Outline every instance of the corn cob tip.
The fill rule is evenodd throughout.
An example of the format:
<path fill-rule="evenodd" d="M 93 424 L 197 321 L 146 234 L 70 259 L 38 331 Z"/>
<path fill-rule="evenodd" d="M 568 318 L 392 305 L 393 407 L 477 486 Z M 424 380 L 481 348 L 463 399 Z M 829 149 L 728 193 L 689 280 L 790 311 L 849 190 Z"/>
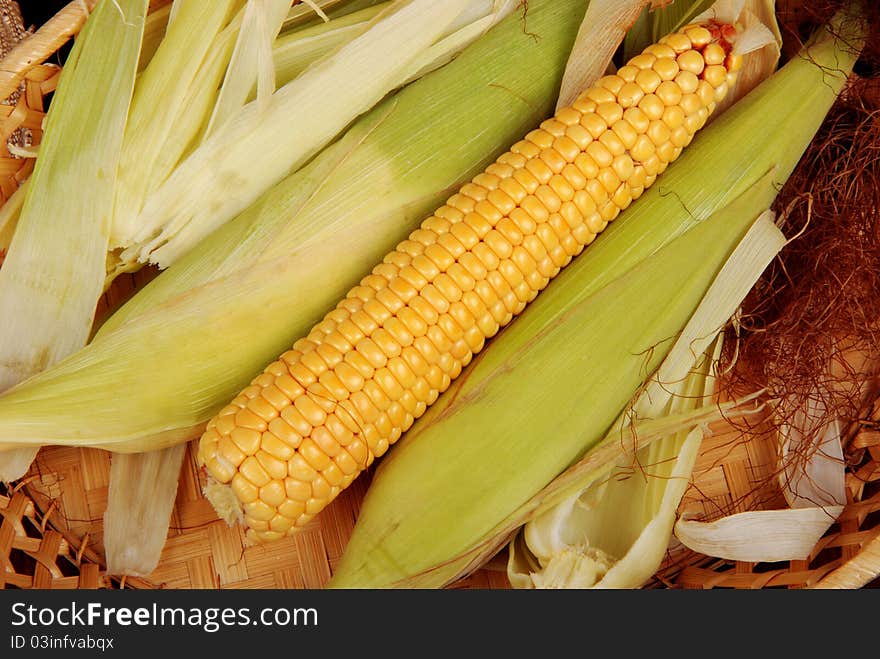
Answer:
<path fill-rule="evenodd" d="M 308 334 L 259 375 L 209 423 L 200 441 L 198 460 L 211 477 L 209 498 L 226 521 L 244 520 L 250 541 L 267 541 L 294 533 L 314 517 L 411 426 L 459 374 L 486 342 L 524 308 L 550 280 L 653 182 L 690 142 L 734 83 L 743 58 L 732 51 L 738 28 L 714 20 L 687 26 L 651 45 L 612 75 L 605 76 L 519 142 L 455 194 L 379 264 Z"/>
<path fill-rule="evenodd" d="M 213 507 L 219 518 L 226 522 L 230 526 L 237 524 L 244 524 L 245 521 L 241 503 L 235 495 L 231 488 L 227 485 L 222 484 L 209 475 L 207 478 L 207 482 L 203 490 L 205 496 Z"/>

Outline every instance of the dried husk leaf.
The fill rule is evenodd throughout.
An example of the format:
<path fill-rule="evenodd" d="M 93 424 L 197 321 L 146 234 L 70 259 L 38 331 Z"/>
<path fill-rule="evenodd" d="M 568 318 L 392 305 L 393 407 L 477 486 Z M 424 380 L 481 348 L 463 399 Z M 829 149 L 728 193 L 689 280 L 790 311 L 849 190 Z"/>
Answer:
<path fill-rule="evenodd" d="M 25 179 L 15 191 L 0 208 L 0 255 L 3 255 L 8 249 L 17 225 L 29 182 L 30 179 Z M 0 256 L 0 264 L 2 264 L 2 256 Z"/>
<path fill-rule="evenodd" d="M 734 561 L 755 562 L 772 562 L 794 560 L 807 560 L 818 541 L 843 510 L 843 506 L 830 506 L 783 510 L 755 511 L 734 514 L 713 522 L 699 522 L 682 517 L 675 525 L 675 535 L 686 547 L 703 554 Z"/>
<path fill-rule="evenodd" d="M 124 246 L 125 238 L 138 228 L 137 218 L 146 197 L 167 178 L 170 170 L 157 166 L 161 162 L 167 162 L 166 143 L 170 135 L 182 128 L 177 121 L 182 112 L 191 110 L 185 105 L 192 89 L 200 86 L 197 78 L 203 63 L 215 49 L 215 38 L 219 36 L 237 13 L 243 0 L 215 0 L 211 2 L 175 2 L 167 28 L 150 62 L 138 78 L 129 114 L 120 164 L 120 176 L 115 187 L 115 202 L 110 244 L 112 248 Z"/>
<path fill-rule="evenodd" d="M 750 511 L 727 516 L 713 522 L 699 522 L 684 515 L 675 528 L 676 537 L 687 547 L 702 554 L 730 560 L 754 562 L 769 562 L 808 559 L 817 543 L 842 512 L 846 502 L 845 469 L 839 423 L 833 422 L 818 428 L 809 420 L 823 418 L 818 409 L 805 409 L 792 419 L 793 423 L 781 425 L 780 482 L 790 509 Z"/>
<path fill-rule="evenodd" d="M 258 101 L 265 107 L 266 100 L 275 91 L 275 72 L 272 46 L 290 9 L 291 0 L 249 0 L 245 8 L 236 44 L 205 135 L 209 137 L 246 104 L 252 89 L 256 83 Z"/>
<path fill-rule="evenodd" d="M 157 566 L 164 546 L 178 485 L 180 471 L 187 444 L 180 444 L 168 449 L 141 454 L 114 454 L 111 461 L 108 506 L 104 515 L 104 539 L 107 573 L 113 575 L 148 576 Z"/>
<path fill-rule="evenodd" d="M 808 409 L 799 410 L 789 422 L 781 424 L 779 430 L 782 439 L 780 484 L 786 500 L 791 508 L 806 508 L 830 505 L 842 505 L 846 503 L 845 463 L 841 438 L 841 420 L 834 419 L 820 427 L 810 420 L 826 418 L 824 406 L 818 399 L 809 399 L 807 403 Z"/>
<path fill-rule="evenodd" d="M 643 9 L 649 4 L 648 0 L 591 0 L 570 55 L 557 103 L 557 109 L 570 105 L 582 91 L 587 88 L 606 71 L 618 46 Z"/>
<path fill-rule="evenodd" d="M 374 17 L 389 4 L 387 0 L 382 4 L 367 8 L 339 18 L 335 18 L 329 22 L 292 31 L 279 35 L 273 46 L 273 59 L 278 84 L 282 85 L 294 79 L 312 64 L 359 34 Z"/>
<path fill-rule="evenodd" d="M 719 103 L 719 110 L 723 110 L 730 106 L 732 98 L 744 96 L 776 70 L 781 54 L 782 37 L 776 17 L 776 0 L 747 0 L 742 11 L 737 19 L 744 29 L 743 37 L 735 46 L 736 51 L 749 54 L 743 58 L 743 65 L 731 90 L 731 94 Z"/>

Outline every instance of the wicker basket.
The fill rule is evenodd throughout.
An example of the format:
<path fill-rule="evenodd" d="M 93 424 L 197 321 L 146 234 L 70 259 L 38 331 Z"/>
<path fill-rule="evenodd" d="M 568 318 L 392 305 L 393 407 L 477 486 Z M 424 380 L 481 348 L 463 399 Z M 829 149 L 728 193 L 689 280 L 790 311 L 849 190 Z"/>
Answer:
<path fill-rule="evenodd" d="M 298 535 L 267 546 L 247 547 L 242 532 L 219 521 L 202 493 L 203 478 L 195 463 L 192 443 L 184 462 L 168 539 L 157 570 L 146 578 L 113 580 L 103 572 L 102 517 L 106 506 L 110 455 L 91 449 L 48 447 L 41 450 L 29 474 L 13 487 L 0 490 L 0 559 L 4 566 L 0 585 L 18 588 L 320 588 L 327 582 L 347 542 L 370 477 L 366 473 Z M 840 519 L 818 543 L 809 560 L 770 565 L 725 562 L 675 547 L 648 587 L 699 588 L 835 587 L 848 588 L 865 587 L 880 571 L 880 399 L 848 433 L 847 460 L 848 503 Z M 705 440 L 691 486 L 682 505 L 689 510 L 700 510 L 707 519 L 745 510 L 778 507 L 784 500 L 774 481 L 775 449 L 769 435 L 747 436 L 732 426 L 721 426 Z M 0 98 L 11 98 L 0 117 L 5 140 L 26 128 L 31 145 L 39 142 L 44 96 L 54 89 L 60 68 L 44 63 L 84 22 L 83 4 L 74 0 L 34 34 L 25 36 L 0 62 Z M 504 552 L 454 587 L 507 588 L 506 560 Z M 32 170 L 32 161 L 1 153 L 0 194 L 4 202 Z M 119 278 L 102 301 L 104 312 L 120 304 L 151 272 Z M 15 5 L 9 0 L 0 0 L 0 8 Z"/>

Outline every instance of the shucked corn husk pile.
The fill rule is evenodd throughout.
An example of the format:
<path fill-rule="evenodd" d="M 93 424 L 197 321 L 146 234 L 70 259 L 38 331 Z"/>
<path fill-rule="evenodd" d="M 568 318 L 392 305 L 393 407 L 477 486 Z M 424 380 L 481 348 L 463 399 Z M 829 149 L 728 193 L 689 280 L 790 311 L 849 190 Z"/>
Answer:
<path fill-rule="evenodd" d="M 348 547 L 330 585 L 338 587 L 440 587 L 473 570 L 509 544 L 508 576 L 513 587 L 639 587 L 657 570 L 672 540 L 714 557 L 782 561 L 807 553 L 843 506 L 840 431 L 810 425 L 811 409 L 779 431 L 784 453 L 814 456 L 788 471 L 789 509 L 708 524 L 679 516 L 679 506 L 708 425 L 730 415 L 757 419 L 775 404 L 756 389 L 719 401 L 716 387 L 730 319 L 788 240 L 769 209 L 824 119 L 857 59 L 867 30 L 858 4 L 846 5 L 777 71 L 782 42 L 772 2 L 681 2 L 661 10 L 639 3 L 566 0 L 395 2 L 178 1 L 149 13 L 147 0 L 97 2 L 67 61 L 32 176 L 1 225 L 8 254 L 0 272 L 0 388 L 0 476 L 11 481 L 25 474 L 40 446 L 80 446 L 112 452 L 105 544 L 111 574 L 149 575 L 160 558 L 186 441 L 196 438 L 216 513 L 267 545 L 304 527 L 357 476 L 380 458 Z M 148 265 L 164 271 L 104 322 L 95 322 L 95 303 L 119 274 Z M 639 464 L 642 477 L 619 477 Z"/>

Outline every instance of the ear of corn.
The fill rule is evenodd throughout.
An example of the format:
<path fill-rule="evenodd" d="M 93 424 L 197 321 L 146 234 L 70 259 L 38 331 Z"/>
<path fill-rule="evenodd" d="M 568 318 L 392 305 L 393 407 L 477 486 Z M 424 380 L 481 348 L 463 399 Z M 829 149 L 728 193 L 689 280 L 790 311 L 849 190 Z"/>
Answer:
<path fill-rule="evenodd" d="M 705 286 L 751 219 L 767 208 L 825 116 L 855 59 L 848 47 L 827 36 L 804 57 L 794 60 L 709 128 L 665 176 L 662 191 L 654 187 L 561 275 L 430 410 L 379 467 L 361 509 L 354 532 L 331 584 L 337 587 L 438 586 L 449 582 L 498 544 L 496 536 L 517 509 L 604 434 L 693 309 Z M 539 386 L 523 388 L 522 381 L 539 382 Z M 746 190 L 732 205 L 727 202 Z"/>
<path fill-rule="evenodd" d="M 110 500 L 105 516 L 105 547 L 108 569 L 115 573 L 148 575 L 159 561 L 163 538 L 167 535 L 168 514 L 173 501 L 182 453 L 175 446 L 167 449 L 114 458 L 110 476 Z M 281 20 L 264 14 L 265 4 L 251 2 L 244 13 L 238 42 L 212 120 L 213 130 L 217 131 L 217 122 L 235 112 L 236 98 L 250 86 L 255 56 L 272 41 L 258 25 Z M 513 9 L 513 3 L 508 0 L 504 3 L 468 2 L 470 12 L 463 13 L 450 29 L 453 33 L 432 46 L 409 67 L 418 72 L 406 78 L 417 78 L 442 65 L 445 57 L 458 52 Z M 288 34 L 296 44 L 312 35 L 324 36 L 329 33 L 335 40 L 320 39 L 306 52 L 295 48 L 285 54 L 287 63 L 300 71 L 319 55 L 324 56 L 335 45 L 340 46 L 354 38 L 350 29 L 338 29 L 341 23 L 355 28 L 356 34 L 362 32 L 381 9 L 391 3 L 376 8 L 371 7 L 304 30 L 294 30 Z M 246 256 L 240 240 L 224 245 L 227 263 L 234 263 L 234 268 L 243 267 Z M 202 122 L 207 112 L 193 99 L 187 103 L 187 113 L 178 122 Z M 206 74 L 200 74 L 200 85 L 196 86 L 197 99 L 213 102 L 215 86 L 205 82 Z M 137 312 L 134 306 L 127 306 L 125 310 L 114 315 L 113 323 L 117 323 Z M 319 170 L 329 174 L 339 161 L 323 158 Z M 201 68 L 206 69 L 210 60 L 221 60 L 216 46 Z M 284 85 L 292 76 L 290 70 L 279 71 L 279 81 Z M 142 309 L 150 305 L 150 295 L 135 305 Z M 312 171 L 308 178 L 310 184 L 322 180 Z M 337 12 L 352 8 L 353 2 L 337 8 Z M 228 245 L 236 245 L 234 257 L 228 254 Z M 307 196 L 304 186 L 298 185 L 298 195 Z M 175 281 L 180 285 L 187 278 L 178 276 Z M 153 474 L 147 483 L 142 478 L 146 473 Z M 349 136 L 345 141 L 349 144 L 358 143 Z M 265 72 L 267 66 L 264 62 L 257 68 Z M 158 542 L 148 542 L 146 538 L 159 538 Z M 259 103 L 266 104 L 266 92 Z M 255 215 L 265 221 L 265 213 Z M 263 82 L 264 90 L 272 84 Z M 282 9 L 283 2 L 273 8 Z M 221 36 L 231 31 L 231 25 Z M 188 286 L 196 285 L 190 280 Z"/>
<path fill-rule="evenodd" d="M 103 1 L 95 8 L 72 50 L 48 114 L 40 155 L 23 197 L 20 213 L 0 275 L 0 392 L 57 362 L 86 343 L 102 286 L 112 212 L 113 193 L 125 125 L 132 94 L 147 4 L 146 0 Z M 0 481 L 21 477 L 35 455 L 33 448 L 0 458 Z"/>
<path fill-rule="evenodd" d="M 214 235 L 136 295 L 115 323 L 113 318 L 90 345 L 52 369 L 0 397 L 0 444 L 11 446 L 39 443 L 99 446 L 113 450 L 138 451 L 158 448 L 197 436 L 207 421 L 253 377 L 253 366 L 267 364 L 307 329 L 364 274 L 362 264 L 378 261 L 459 183 L 481 170 L 503 148 L 548 114 L 585 4 L 582 0 L 531 0 L 528 29 L 541 36 L 537 40 L 524 33 L 519 16 L 510 16 L 443 68 L 408 86 L 354 125 L 347 137 L 279 186 L 246 213 Z"/>
<path fill-rule="evenodd" d="M 646 189 L 686 147 L 734 81 L 741 62 L 716 25 L 695 26 L 671 35 L 586 91 L 571 106 L 558 111 L 452 197 L 391 253 L 309 334 L 263 372 L 210 423 L 200 442 L 199 459 L 219 485 L 208 495 L 217 501 L 220 484 L 231 486 L 243 509 L 244 520 L 253 539 L 275 539 L 304 525 L 405 432 L 453 381 L 489 338 L 527 306 L 550 280 Z M 222 514 L 232 519 L 241 512 L 218 502 Z"/>

